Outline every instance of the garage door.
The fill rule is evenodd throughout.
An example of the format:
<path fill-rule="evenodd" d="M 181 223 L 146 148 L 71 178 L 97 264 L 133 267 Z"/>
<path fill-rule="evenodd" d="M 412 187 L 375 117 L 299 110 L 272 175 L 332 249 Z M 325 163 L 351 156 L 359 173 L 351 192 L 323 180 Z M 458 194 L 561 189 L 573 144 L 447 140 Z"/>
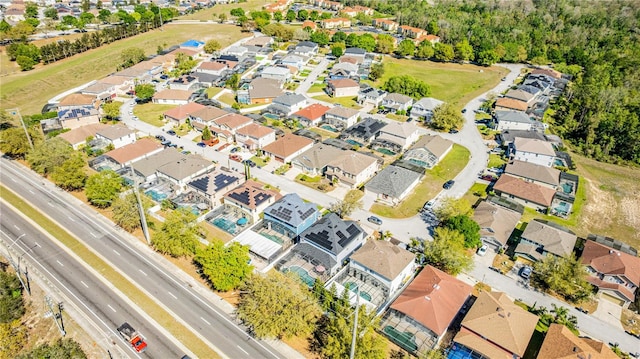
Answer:
<path fill-rule="evenodd" d="M 623 306 L 625 302 L 625 301 L 613 295 L 606 293 L 601 293 L 601 298 L 620 306 Z"/>

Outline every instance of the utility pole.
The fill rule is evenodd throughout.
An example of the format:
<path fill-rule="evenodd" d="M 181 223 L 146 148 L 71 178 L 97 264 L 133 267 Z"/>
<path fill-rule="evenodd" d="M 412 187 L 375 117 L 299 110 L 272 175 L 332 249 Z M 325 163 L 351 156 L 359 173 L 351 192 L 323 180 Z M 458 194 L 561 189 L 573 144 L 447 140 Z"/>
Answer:
<path fill-rule="evenodd" d="M 133 169 L 132 165 L 130 165 L 131 173 L 133 178 L 134 184 L 134 192 L 138 206 L 139 213 L 143 232 L 145 239 L 150 246 L 150 237 L 147 225 L 145 212 L 138 189 L 138 182 Z"/>
<path fill-rule="evenodd" d="M 25 132 L 27 139 L 32 150 L 34 149 L 34 145 L 29 133 L 18 108 L 12 108 L 14 109 L 9 109 L 10 113 L 14 116 L 18 116 L 18 117 Z"/>
<path fill-rule="evenodd" d="M 14 269 L 23 289 L 30 295 L 30 286 L 23 280 L 22 275 L 20 268 L 20 260 L 25 253 L 26 255 L 26 251 L 19 257 L 18 262 L 14 261 L 13 257 L 11 254 L 10 248 L 18 242 L 22 237 L 27 234 L 22 234 L 16 238 L 7 248 L 6 244 L 5 247 L 7 252 L 7 256 L 11 265 Z"/>
<path fill-rule="evenodd" d="M 357 287 L 356 290 L 356 301 L 354 317 L 354 322 L 352 334 L 352 340 L 350 352 L 350 359 L 354 359 L 355 355 L 356 340 L 357 334 L 358 315 L 359 305 L 359 297 L 360 299 L 359 291 L 359 287 Z M 349 289 L 344 289 L 347 290 Z"/>
<path fill-rule="evenodd" d="M 48 295 L 44 297 L 45 305 L 50 309 L 44 314 L 45 318 L 51 316 L 53 317 L 56 324 L 62 336 L 66 336 L 66 331 L 65 331 L 62 317 L 63 303 L 59 302 L 57 305 L 58 313 L 54 312 L 53 304 L 51 299 Z"/>

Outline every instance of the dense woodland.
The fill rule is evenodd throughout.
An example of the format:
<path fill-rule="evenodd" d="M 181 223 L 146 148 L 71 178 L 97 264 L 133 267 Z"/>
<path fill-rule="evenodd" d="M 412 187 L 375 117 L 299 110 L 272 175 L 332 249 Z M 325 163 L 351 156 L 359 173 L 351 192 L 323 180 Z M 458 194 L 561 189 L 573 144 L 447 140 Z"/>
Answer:
<path fill-rule="evenodd" d="M 640 51 L 639 36 L 640 2 L 632 0 L 602 1 L 572 0 L 474 1 L 440 0 L 434 2 L 402 0 L 342 0 L 347 5 L 359 4 L 372 7 L 380 13 L 395 17 L 399 23 L 423 28 L 440 36 L 444 43 L 457 44 L 467 40 L 473 48 L 475 61 L 491 58 L 506 62 L 530 62 L 536 64 L 552 63 L 575 76 L 573 85 L 555 106 L 556 112 L 549 119 L 554 122 L 554 130 L 572 143 L 576 150 L 599 160 L 640 164 L 640 97 L 638 93 L 640 86 Z"/>

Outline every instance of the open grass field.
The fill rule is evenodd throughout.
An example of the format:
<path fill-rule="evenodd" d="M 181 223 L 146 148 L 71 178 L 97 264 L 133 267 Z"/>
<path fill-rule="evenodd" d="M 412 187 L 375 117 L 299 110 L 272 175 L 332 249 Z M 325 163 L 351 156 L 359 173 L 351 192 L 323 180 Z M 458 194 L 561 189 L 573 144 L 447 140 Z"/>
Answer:
<path fill-rule="evenodd" d="M 317 100 L 343 106 L 344 107 L 352 108 L 358 110 L 362 108 L 362 107 L 358 105 L 354 98 L 348 97 L 341 97 L 335 98 L 325 94 L 325 95 L 314 96 L 313 98 Z"/>
<path fill-rule="evenodd" d="M 160 118 L 164 112 L 176 107 L 177 105 L 162 104 L 146 103 L 147 104 L 136 105 L 133 110 L 134 114 L 135 115 L 140 118 L 140 120 L 150 124 L 154 126 L 159 127 L 163 126 L 164 122 Z"/>
<path fill-rule="evenodd" d="M 438 165 L 431 169 L 426 171 L 425 175 L 422 180 L 409 196 L 402 201 L 398 206 L 393 207 L 376 203 L 371 206 L 370 211 L 381 216 L 391 218 L 407 218 L 417 214 L 426 201 L 433 198 L 441 189 L 444 182 L 456 176 L 466 165 L 469 159 L 470 153 L 468 149 L 460 145 L 455 144 L 452 149 Z"/>
<path fill-rule="evenodd" d="M 389 56 L 385 56 L 383 62 L 385 66 L 384 76 L 374 83 L 374 86 L 381 86 L 389 77 L 400 75 L 408 75 L 425 82 L 431 87 L 432 97 L 461 107 L 472 99 L 497 85 L 509 70 L 499 67 L 484 67 L 467 64 L 445 63 L 404 59 L 399 59 Z"/>
<path fill-rule="evenodd" d="M 26 72 L 15 72 L 0 78 L 0 84 L 2 88 L 0 99 L 2 108 L 8 108 L 19 107 L 24 115 L 39 113 L 44 104 L 51 98 L 60 93 L 83 84 L 106 76 L 115 71 L 119 63 L 119 56 L 122 50 L 131 47 L 141 47 L 148 56 L 156 52 L 158 46 L 168 47 L 192 39 L 204 40 L 217 39 L 224 47 L 248 35 L 240 33 L 240 28 L 233 25 L 207 24 L 169 24 L 164 26 L 162 30 L 155 30 L 133 37 L 121 40 L 49 65 L 39 65 L 36 69 Z M 1 56 L 0 64 L 4 65 L 8 60 L 3 49 Z"/>
<path fill-rule="evenodd" d="M 218 14 L 222 13 L 226 13 L 228 19 L 233 18 L 230 14 L 231 9 L 238 8 L 242 8 L 247 12 L 257 10 L 261 10 L 263 6 L 274 1 L 264 0 L 247 0 L 246 2 L 238 3 L 233 2 L 228 4 L 219 4 L 209 8 L 198 11 L 192 14 L 185 15 L 178 18 L 181 20 L 202 20 L 200 21 L 213 20 L 218 21 Z"/>
<path fill-rule="evenodd" d="M 194 334 L 178 322 L 158 304 L 146 295 L 137 287 L 90 250 L 79 240 L 60 227 L 33 207 L 23 199 L 4 187 L 0 187 L 0 196 L 9 203 L 36 223 L 52 236 L 69 248 L 86 263 L 99 273 L 119 290 L 124 293 L 137 305 L 142 308 L 155 320 L 199 357 L 208 358 L 218 358 L 220 357 Z"/>

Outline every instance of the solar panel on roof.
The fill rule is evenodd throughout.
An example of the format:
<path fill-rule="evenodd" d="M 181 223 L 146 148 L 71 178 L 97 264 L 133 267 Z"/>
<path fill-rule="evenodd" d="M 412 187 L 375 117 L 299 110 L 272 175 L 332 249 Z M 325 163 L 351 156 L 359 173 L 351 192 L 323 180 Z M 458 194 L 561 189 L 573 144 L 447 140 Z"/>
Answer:
<path fill-rule="evenodd" d="M 247 190 L 244 191 L 240 193 L 236 192 L 234 192 L 229 194 L 229 197 L 238 201 L 246 205 L 249 205 L 249 194 Z"/>
<path fill-rule="evenodd" d="M 221 173 L 217 175 L 214 179 L 214 184 L 216 191 L 227 186 L 230 182 L 231 183 L 238 179 L 236 177 Z"/>
<path fill-rule="evenodd" d="M 310 208 L 305 212 L 300 215 L 300 216 L 303 220 L 308 218 L 309 217 L 315 212 L 315 208 Z"/>
<path fill-rule="evenodd" d="M 193 181 L 189 183 L 189 185 L 195 188 L 204 192 L 207 192 L 209 182 L 209 178 L 208 177 L 204 177 Z"/>
<path fill-rule="evenodd" d="M 269 199 L 271 196 L 264 193 L 259 193 L 255 198 L 256 206 L 257 206 Z"/>

